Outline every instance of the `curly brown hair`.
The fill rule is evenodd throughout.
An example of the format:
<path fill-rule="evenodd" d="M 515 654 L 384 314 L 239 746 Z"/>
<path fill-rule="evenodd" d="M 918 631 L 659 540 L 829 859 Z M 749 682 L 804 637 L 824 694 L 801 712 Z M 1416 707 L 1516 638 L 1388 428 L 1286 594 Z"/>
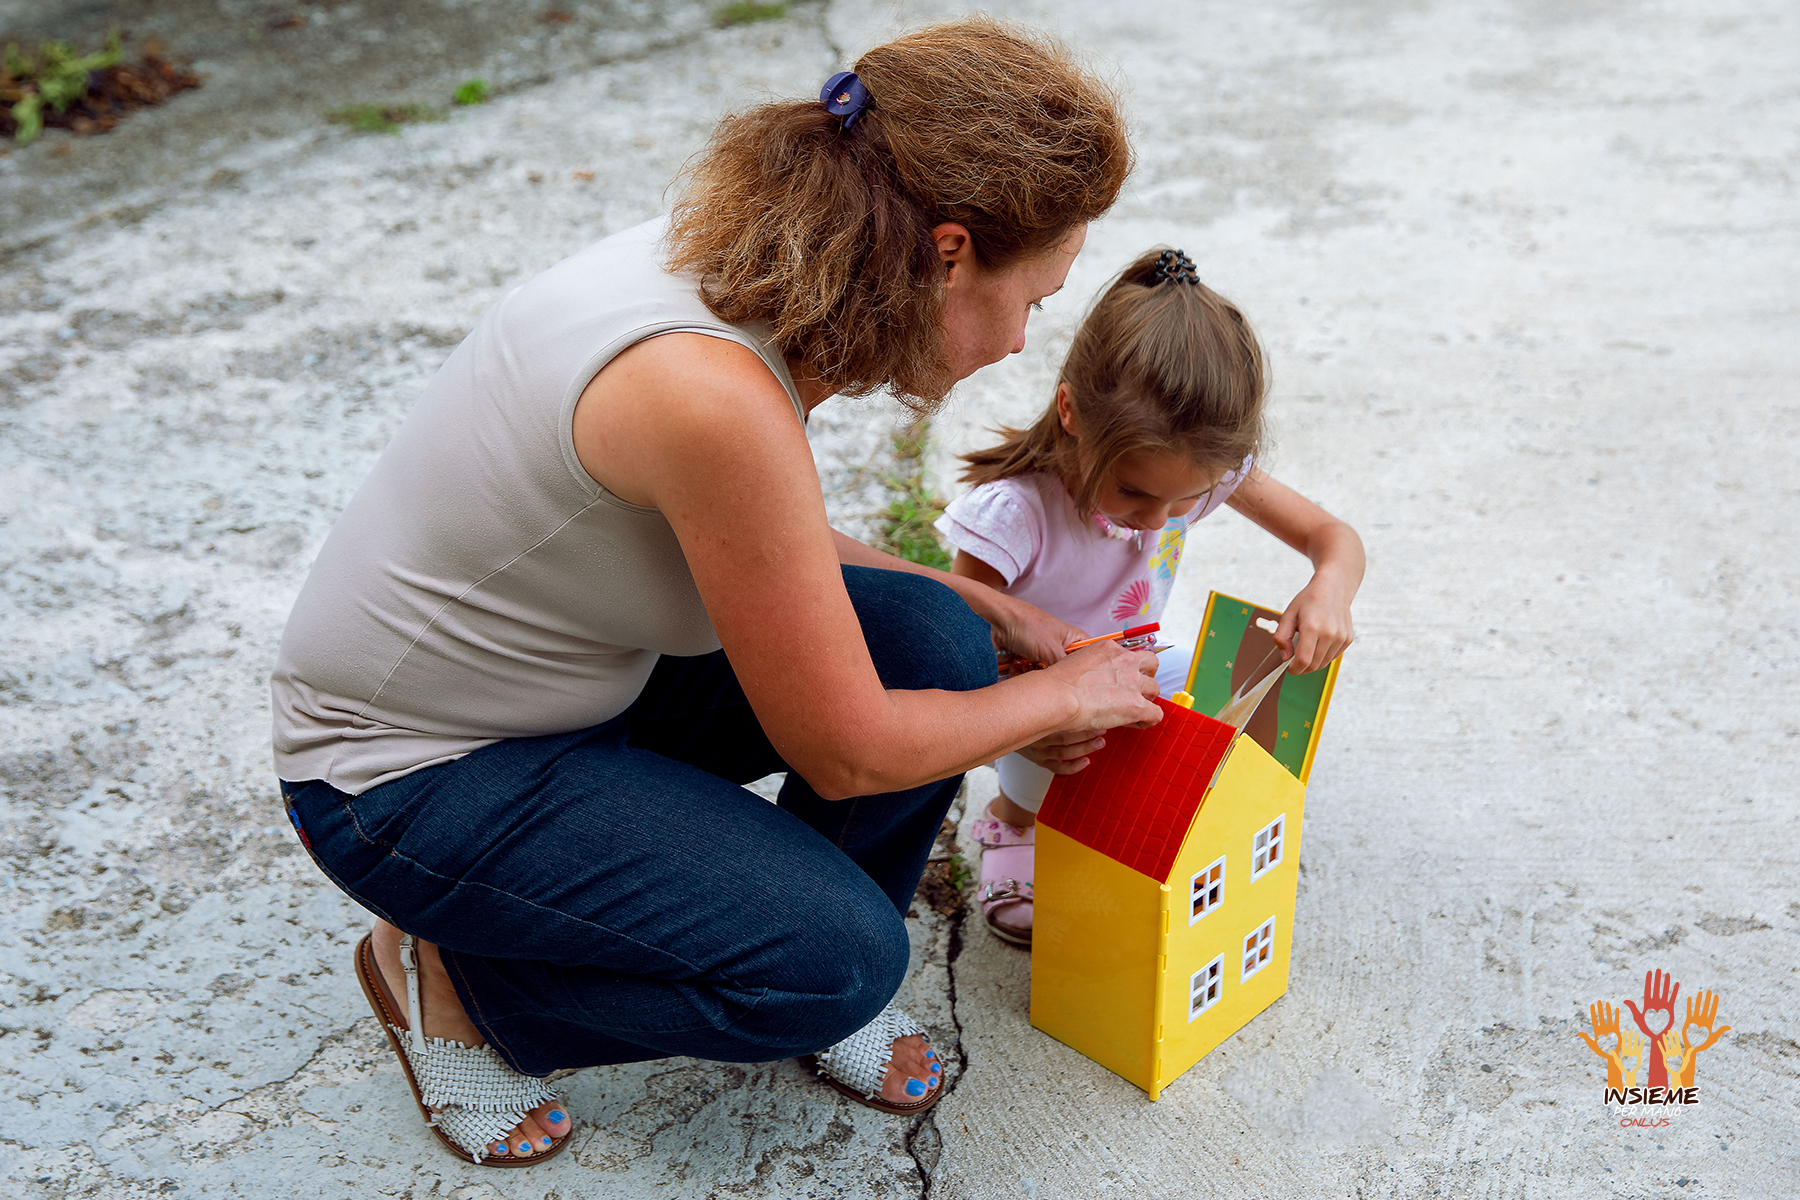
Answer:
<path fill-rule="evenodd" d="M 1139 257 L 1108 286 L 1076 332 L 1057 381 L 1064 386 L 1079 438 L 1064 429 L 1054 401 L 1029 429 L 998 428 L 1002 443 L 964 455 L 963 481 L 976 485 L 1036 472 L 1051 473 L 1063 483 L 1083 520 L 1092 515 L 1109 470 L 1125 455 L 1136 452 L 1173 453 L 1220 477 L 1261 452 L 1265 438 L 1264 407 L 1267 383 L 1264 355 L 1250 326 L 1238 308 L 1201 282 L 1163 281 L 1156 270 L 1164 254 L 1153 250 Z"/>
<path fill-rule="evenodd" d="M 801 375 L 815 376 L 836 392 L 860 396 L 886 388 L 922 412 L 937 406 L 953 383 L 942 346 L 943 268 L 931 230 L 947 222 L 966 227 L 982 265 L 1000 269 L 1061 244 L 1071 230 L 1100 216 L 1113 204 L 1133 161 L 1116 95 L 1050 38 L 983 17 L 927 27 L 871 50 L 854 63 L 873 103 L 848 130 L 817 101 L 768 103 L 724 118 L 706 150 L 687 166 L 668 232 L 671 268 L 699 276 L 701 297 L 718 317 L 734 324 L 768 323 L 775 344 Z"/>

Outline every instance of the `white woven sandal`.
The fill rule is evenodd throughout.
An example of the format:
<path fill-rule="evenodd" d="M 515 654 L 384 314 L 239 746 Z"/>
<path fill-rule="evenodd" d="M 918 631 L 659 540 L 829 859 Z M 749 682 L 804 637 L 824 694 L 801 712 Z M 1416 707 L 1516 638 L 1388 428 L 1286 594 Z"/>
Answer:
<path fill-rule="evenodd" d="M 893 1040 L 910 1035 L 925 1035 L 926 1031 L 891 1002 L 870 1023 L 840 1042 L 812 1056 L 818 1074 L 840 1092 L 870 1107 L 893 1114 L 914 1115 L 932 1107 L 943 1094 L 942 1073 L 936 1077 L 936 1087 L 928 1082 L 926 1094 L 917 1101 L 901 1104 L 886 1100 L 880 1093 L 891 1058 Z"/>
<path fill-rule="evenodd" d="M 541 1080 L 512 1069 L 491 1046 L 473 1047 L 424 1035 L 414 938 L 403 934 L 399 951 L 407 979 L 407 1023 L 401 1024 L 393 998 L 374 960 L 371 937 L 365 934 L 356 951 L 356 974 L 397 1055 L 426 1123 L 445 1146 L 468 1163 L 498 1167 L 525 1167 L 544 1161 L 565 1150 L 572 1139 L 573 1128 L 548 1149 L 529 1157 L 491 1155 L 491 1146 L 506 1139 L 532 1109 L 559 1096 Z"/>

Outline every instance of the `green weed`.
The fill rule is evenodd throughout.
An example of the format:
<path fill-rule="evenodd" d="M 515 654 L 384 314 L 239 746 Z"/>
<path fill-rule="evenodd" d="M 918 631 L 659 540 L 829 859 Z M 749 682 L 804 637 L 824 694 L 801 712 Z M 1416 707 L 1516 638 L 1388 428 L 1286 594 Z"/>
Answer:
<path fill-rule="evenodd" d="M 917 464 L 922 458 L 928 443 L 929 421 L 920 419 L 915 421 L 894 435 L 892 445 L 896 459 Z"/>
<path fill-rule="evenodd" d="M 713 19 L 715 26 L 722 28 L 749 23 L 779 19 L 786 16 L 788 6 L 786 2 L 762 3 L 752 0 L 739 0 L 739 2 L 728 3 L 714 10 Z"/>
<path fill-rule="evenodd" d="M 358 104 L 327 111 L 324 115 L 328 123 L 346 125 L 358 132 L 387 134 L 398 133 L 402 124 L 441 120 L 442 114 L 428 106 L 417 104 L 383 105 Z"/>
<path fill-rule="evenodd" d="M 929 421 L 919 420 L 894 435 L 892 445 L 897 472 L 883 481 L 896 494 L 883 514 L 879 547 L 905 560 L 948 571 L 952 560 L 932 525 L 944 510 L 945 502 L 928 488 L 924 477 L 922 459 L 928 441 Z"/>
<path fill-rule="evenodd" d="M 460 106 L 478 105 L 485 102 L 490 98 L 491 92 L 490 86 L 484 79 L 473 78 L 466 81 L 457 88 L 453 96 L 453 103 Z"/>
<path fill-rule="evenodd" d="M 904 489 L 884 513 L 882 533 L 882 548 L 902 559 L 946 571 L 950 569 L 952 560 L 932 526 L 944 509 L 944 502 L 926 492 L 920 483 L 902 484 Z M 891 485 L 902 481 L 890 480 Z"/>
<path fill-rule="evenodd" d="M 90 74 L 119 64 L 121 56 L 121 35 L 116 28 L 109 34 L 106 49 L 86 56 L 78 56 L 70 44 L 58 41 L 43 42 L 35 56 L 22 53 L 16 43 L 7 44 L 4 55 L 4 75 L 0 79 L 0 101 L 11 100 L 10 114 L 16 123 L 14 139 L 22 145 L 35 139 L 42 131 L 44 105 L 61 114 L 86 93 Z"/>

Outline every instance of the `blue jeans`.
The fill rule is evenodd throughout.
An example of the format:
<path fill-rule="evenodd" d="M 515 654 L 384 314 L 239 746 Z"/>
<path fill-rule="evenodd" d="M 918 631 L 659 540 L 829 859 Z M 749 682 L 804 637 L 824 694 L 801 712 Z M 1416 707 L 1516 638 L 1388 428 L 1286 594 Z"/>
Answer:
<path fill-rule="evenodd" d="M 364 907 L 437 946 L 470 1020 L 509 1063 L 526 1073 L 682 1055 L 733 1062 L 767 1061 L 820 1050 L 864 1026 L 893 997 L 908 964 L 909 945 L 902 919 L 961 775 L 891 794 L 827 802 L 791 772 L 775 806 L 738 785 L 787 768 L 759 726 L 723 652 L 692 658 L 663 657 L 634 706 L 604 725 L 561 735 L 506 740 L 351 797 L 320 781 L 280 784 L 291 817 L 321 870 Z M 940 583 L 902 572 L 845 566 L 844 580 L 884 687 L 971 691 L 997 681 L 989 626 Z"/>

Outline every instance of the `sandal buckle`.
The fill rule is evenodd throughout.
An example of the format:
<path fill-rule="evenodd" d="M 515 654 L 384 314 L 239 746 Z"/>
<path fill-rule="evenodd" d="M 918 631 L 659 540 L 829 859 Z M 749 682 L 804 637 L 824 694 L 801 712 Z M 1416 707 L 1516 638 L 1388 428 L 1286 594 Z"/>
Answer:
<path fill-rule="evenodd" d="M 1022 886 L 1017 880 L 1010 878 L 987 882 L 980 898 L 983 903 L 1011 899 L 1032 899 L 1030 891 L 1031 884 L 1027 883 Z"/>

